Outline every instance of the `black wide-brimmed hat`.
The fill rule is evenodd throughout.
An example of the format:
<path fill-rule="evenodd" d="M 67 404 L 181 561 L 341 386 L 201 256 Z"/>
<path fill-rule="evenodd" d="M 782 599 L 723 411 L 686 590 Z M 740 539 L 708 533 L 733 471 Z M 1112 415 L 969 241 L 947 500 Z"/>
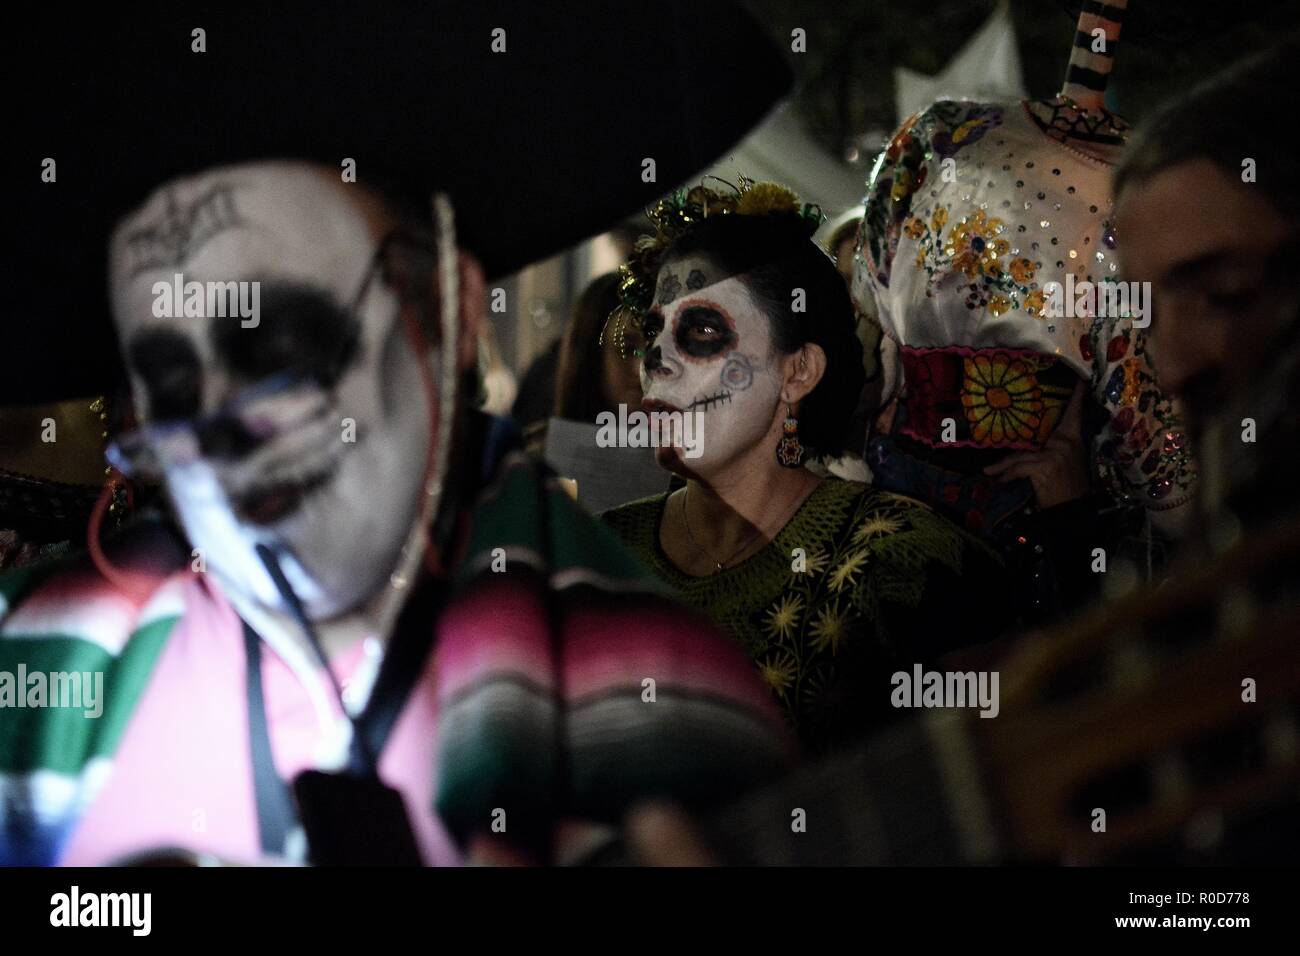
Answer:
<path fill-rule="evenodd" d="M 443 190 L 453 198 L 461 244 L 479 256 L 490 277 L 502 276 L 607 228 L 708 166 L 744 135 L 790 89 L 789 67 L 755 22 L 737 7 L 714 0 L 665 0 L 652 4 L 566 0 L 556 3 L 444 0 L 422 3 L 287 0 L 255 9 L 147 0 L 96 11 L 42 12 L 11 31 L 3 73 L 12 108 L 3 163 L 9 224 L 0 265 L 7 304 L 0 336 L 0 403 L 12 404 L 90 395 L 111 387 L 120 373 L 107 300 L 107 239 L 116 220 L 169 178 L 222 164 L 257 159 L 308 159 L 340 170 L 343 159 L 355 159 L 357 179 L 424 198 Z"/>

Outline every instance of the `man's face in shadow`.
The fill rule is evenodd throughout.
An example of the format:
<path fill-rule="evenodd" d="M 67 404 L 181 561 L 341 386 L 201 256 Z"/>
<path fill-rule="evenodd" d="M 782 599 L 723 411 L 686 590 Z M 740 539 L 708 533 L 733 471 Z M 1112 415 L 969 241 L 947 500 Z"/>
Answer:
<path fill-rule="evenodd" d="M 1117 204 L 1118 249 L 1125 281 L 1151 281 L 1153 353 L 1161 387 L 1183 399 L 1195 423 L 1203 423 L 1235 396 L 1242 394 L 1269 362 L 1270 346 L 1288 316 L 1296 313 L 1295 281 L 1280 283 L 1279 254 L 1296 241 L 1294 229 L 1257 186 L 1236 180 L 1207 159 L 1192 159 L 1125 185 Z"/>

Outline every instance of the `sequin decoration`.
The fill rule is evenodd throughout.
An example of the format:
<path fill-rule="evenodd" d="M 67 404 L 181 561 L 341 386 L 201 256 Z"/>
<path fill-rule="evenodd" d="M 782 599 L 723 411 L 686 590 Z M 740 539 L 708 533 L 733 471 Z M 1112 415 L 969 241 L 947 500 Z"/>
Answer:
<path fill-rule="evenodd" d="M 971 349 L 1012 348 L 1055 358 L 1088 382 L 1091 399 L 1109 421 L 1093 443 L 1093 469 L 1116 499 L 1168 508 L 1188 498 L 1195 473 L 1174 406 L 1158 389 L 1143 337 L 1127 317 L 1100 319 L 1072 312 L 1058 314 L 1042 289 L 1049 282 L 1110 281 L 1118 277 L 1117 236 L 1110 217 L 1112 168 L 1126 127 L 1122 121 L 1083 116 L 1070 103 L 938 103 L 908 120 L 894 137 L 868 180 L 859 289 L 869 293 L 883 331 L 904 349 Z M 956 154 L 960 169 L 982 170 L 949 183 L 936 166 Z M 902 377 L 905 390 L 916 384 Z M 992 405 L 1003 400 L 995 389 Z"/>

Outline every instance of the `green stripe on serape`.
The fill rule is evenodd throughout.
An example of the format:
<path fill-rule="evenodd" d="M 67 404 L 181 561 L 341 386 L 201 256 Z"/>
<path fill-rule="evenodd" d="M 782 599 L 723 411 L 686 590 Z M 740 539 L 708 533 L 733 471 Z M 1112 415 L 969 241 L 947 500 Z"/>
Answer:
<path fill-rule="evenodd" d="M 668 593 L 664 586 L 622 543 L 610 528 L 590 516 L 563 490 L 548 488 L 547 503 L 552 530 L 550 561 L 552 574 L 577 569 L 589 569 L 614 582 L 633 583 L 661 593 Z"/>
<path fill-rule="evenodd" d="M 478 502 L 473 514 L 468 552 L 457 573 L 458 584 L 464 585 L 489 565 L 493 549 L 523 549 L 538 555 L 552 575 L 575 570 L 587 571 L 614 582 L 662 592 L 662 586 L 602 523 L 592 520 L 565 491 L 548 481 L 542 491 L 539 486 L 546 480 L 539 466 L 521 457 L 504 469 L 491 494 Z M 537 504 L 544 498 L 551 531 L 548 542 L 543 542 L 543 521 Z"/>
<path fill-rule="evenodd" d="M 537 492 L 531 469 L 517 464 L 503 470 L 489 498 L 480 498 L 472 513 L 469 547 L 464 560 L 457 570 L 458 583 L 465 584 L 482 570 L 481 564 L 489 559 L 494 548 L 521 548 L 542 554 L 541 530 L 536 512 Z"/>
<path fill-rule="evenodd" d="M 509 815 L 508 829 L 525 843 L 543 839 L 554 809 L 558 770 L 554 750 L 557 715 L 556 701 L 550 691 L 505 673 L 480 684 L 442 711 L 440 770 L 435 805 L 440 818 L 459 839 L 490 831 L 492 809 L 506 809 Z"/>
<path fill-rule="evenodd" d="M 11 674 L 16 682 L 19 663 L 25 666 L 28 675 L 38 672 L 48 675 L 53 672 L 103 673 L 103 710 L 99 717 L 87 717 L 83 708 L 0 706 L 0 773 L 24 773 L 42 769 L 76 776 L 91 759 L 112 756 L 151 676 L 167 638 L 180 618 L 174 615 L 153 621 L 135 631 L 120 654 L 115 657 L 98 645 L 80 638 L 54 635 L 29 638 L 9 636 L 0 641 L 0 673 Z"/>

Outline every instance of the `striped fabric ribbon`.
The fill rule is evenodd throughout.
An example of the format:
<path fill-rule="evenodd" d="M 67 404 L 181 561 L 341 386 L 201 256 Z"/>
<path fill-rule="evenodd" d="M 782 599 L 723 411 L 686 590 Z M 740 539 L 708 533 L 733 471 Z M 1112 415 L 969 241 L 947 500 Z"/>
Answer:
<path fill-rule="evenodd" d="M 1078 21 L 1065 81 L 1061 94 L 1085 109 L 1100 110 L 1104 108 L 1105 91 L 1114 62 L 1115 52 L 1129 0 L 1111 0 L 1105 3 L 1085 0 Z"/>

